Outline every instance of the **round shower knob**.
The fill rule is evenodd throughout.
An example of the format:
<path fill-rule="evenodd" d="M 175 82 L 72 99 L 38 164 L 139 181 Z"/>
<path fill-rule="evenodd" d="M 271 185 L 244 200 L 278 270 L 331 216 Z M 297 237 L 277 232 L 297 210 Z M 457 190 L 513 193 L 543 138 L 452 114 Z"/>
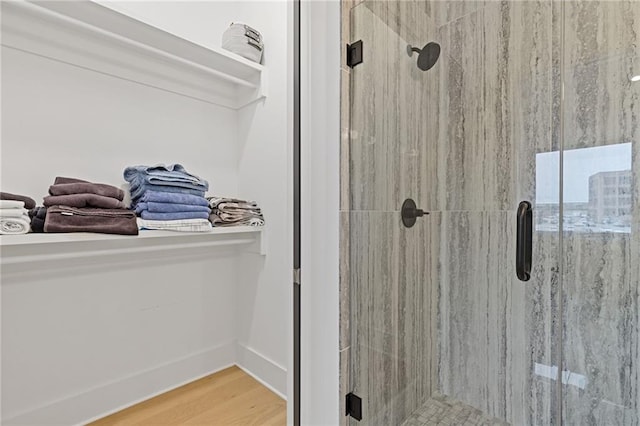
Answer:
<path fill-rule="evenodd" d="M 406 199 L 403 203 L 401 209 L 402 222 L 404 226 L 410 228 L 416 223 L 416 219 L 425 215 L 430 214 L 417 207 L 413 199 Z"/>

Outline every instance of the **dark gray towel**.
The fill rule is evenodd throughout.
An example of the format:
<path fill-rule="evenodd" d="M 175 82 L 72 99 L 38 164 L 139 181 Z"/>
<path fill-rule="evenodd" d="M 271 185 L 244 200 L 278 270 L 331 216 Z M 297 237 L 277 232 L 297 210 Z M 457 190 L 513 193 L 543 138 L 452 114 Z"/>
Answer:
<path fill-rule="evenodd" d="M 89 207 L 108 209 L 122 209 L 126 208 L 123 202 L 117 199 L 89 193 L 85 193 L 83 194 L 55 195 L 44 197 L 44 205 L 48 207 L 57 205 L 61 205 L 80 208 Z"/>
<path fill-rule="evenodd" d="M 8 200 L 21 201 L 25 203 L 25 209 L 31 209 L 35 208 L 36 204 L 35 200 L 27 196 L 19 195 L 6 192 L 0 192 L 0 200 Z"/>
<path fill-rule="evenodd" d="M 53 233 L 80 232 L 86 232 L 129 235 L 138 235 L 138 228 L 135 215 L 132 211 L 123 209 L 74 208 L 66 206 L 51 206 L 47 211 L 44 228 L 44 232 Z"/>
<path fill-rule="evenodd" d="M 46 207 L 37 207 L 30 210 L 29 215 L 31 219 L 31 228 L 32 232 L 36 233 L 40 233 L 44 232 L 44 225 L 46 217 L 47 209 Z"/>
<path fill-rule="evenodd" d="M 78 183 L 88 183 L 88 181 L 83 180 L 74 178 L 62 177 L 59 176 L 55 178 L 54 183 L 55 184 L 59 184 Z"/>
<path fill-rule="evenodd" d="M 124 192 L 120 189 L 111 185 L 85 182 L 77 182 L 75 183 L 69 183 L 55 184 L 49 187 L 49 194 L 55 196 L 77 194 L 93 194 L 116 199 L 120 201 L 124 200 Z"/>

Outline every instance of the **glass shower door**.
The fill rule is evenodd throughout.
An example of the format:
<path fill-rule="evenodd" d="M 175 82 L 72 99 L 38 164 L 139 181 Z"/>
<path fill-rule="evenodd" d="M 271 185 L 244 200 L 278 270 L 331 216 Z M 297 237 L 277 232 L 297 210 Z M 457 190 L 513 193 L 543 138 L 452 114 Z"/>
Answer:
<path fill-rule="evenodd" d="M 486 2 L 363 1 L 351 10 L 351 41 L 363 40 L 363 62 L 350 71 L 351 116 L 349 185 L 350 373 L 350 390 L 362 400 L 362 420 L 358 424 L 383 425 L 482 422 L 522 424 L 557 424 L 558 407 L 559 324 L 554 316 L 558 302 L 560 235 L 560 155 L 559 132 L 560 80 L 552 65 L 558 57 L 561 38 L 553 24 L 560 8 L 550 1 Z M 526 283 L 515 278 L 516 208 L 525 199 L 544 215 L 534 215 L 531 278 Z M 402 225 L 400 208 L 408 197 L 428 213 L 408 229 Z M 431 42 L 439 44 L 440 54 L 424 46 Z"/>
<path fill-rule="evenodd" d="M 558 307 L 562 317 L 563 376 L 562 405 L 563 423 L 569 425 L 640 425 L 639 283 L 640 279 L 640 83 L 640 61 L 640 2 L 632 0 L 618 1 L 563 1 L 563 76 L 565 96 L 563 104 L 563 227 L 562 304 Z"/>

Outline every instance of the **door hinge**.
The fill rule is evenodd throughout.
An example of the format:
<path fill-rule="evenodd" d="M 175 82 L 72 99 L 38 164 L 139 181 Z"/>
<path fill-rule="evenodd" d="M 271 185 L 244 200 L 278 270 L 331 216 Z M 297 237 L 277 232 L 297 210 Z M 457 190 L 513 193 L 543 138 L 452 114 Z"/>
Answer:
<path fill-rule="evenodd" d="M 363 62 L 363 43 L 361 39 L 351 44 L 347 44 L 347 50 L 346 48 L 347 55 L 346 62 L 348 66 L 352 68 L 359 64 Z"/>
<path fill-rule="evenodd" d="M 346 415 L 351 417 L 358 421 L 362 420 L 362 399 L 353 393 L 346 394 Z"/>
<path fill-rule="evenodd" d="M 299 285 L 300 285 L 301 281 L 301 271 L 299 268 L 293 270 L 293 280 L 294 284 Z"/>

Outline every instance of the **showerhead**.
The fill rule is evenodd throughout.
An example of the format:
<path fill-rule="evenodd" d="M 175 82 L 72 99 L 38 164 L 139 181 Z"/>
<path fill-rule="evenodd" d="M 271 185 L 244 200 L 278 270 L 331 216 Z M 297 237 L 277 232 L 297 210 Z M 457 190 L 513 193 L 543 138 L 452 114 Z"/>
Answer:
<path fill-rule="evenodd" d="M 411 57 L 415 51 L 419 54 L 418 56 L 417 65 L 420 70 L 426 71 L 432 68 L 436 63 L 439 57 L 441 49 L 439 44 L 435 42 L 429 42 L 421 49 L 416 48 L 409 45 L 407 47 L 407 54 Z"/>

